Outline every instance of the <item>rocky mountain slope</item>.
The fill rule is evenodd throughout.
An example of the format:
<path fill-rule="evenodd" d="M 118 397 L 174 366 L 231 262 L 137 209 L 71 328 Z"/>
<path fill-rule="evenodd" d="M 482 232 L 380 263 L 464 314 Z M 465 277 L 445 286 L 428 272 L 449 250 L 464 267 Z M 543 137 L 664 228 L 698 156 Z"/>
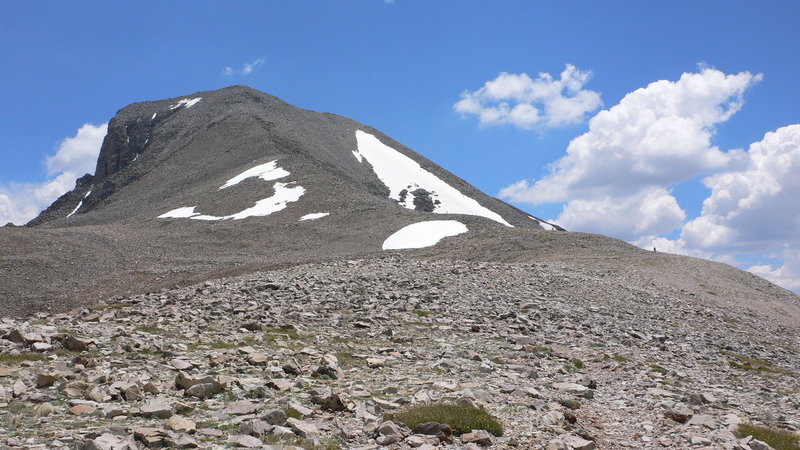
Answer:
<path fill-rule="evenodd" d="M 264 93 L 239 86 L 172 99 L 129 105 L 112 119 L 98 159 L 96 173 L 79 179 L 75 189 L 63 196 L 24 228 L 0 228 L 0 267 L 5 283 L 0 284 L 0 314 L 37 311 L 46 308 L 67 308 L 131 290 L 140 291 L 188 277 L 202 279 L 233 270 L 242 265 L 264 266 L 380 253 L 387 238 L 410 224 L 437 220 L 425 234 L 440 233 L 435 239 L 466 230 L 467 234 L 493 228 L 554 229 L 550 225 L 485 194 L 416 153 L 370 127 L 342 117 L 303 110 Z"/>
<path fill-rule="evenodd" d="M 420 260 L 394 256 L 374 259 L 311 264 L 108 301 L 74 314 L 39 314 L 27 320 L 4 320 L 0 325 L 0 351 L 24 362 L 0 370 L 0 442 L 13 447 L 128 448 L 158 447 L 375 448 L 518 448 L 533 449 L 650 448 L 765 449 L 764 443 L 734 434 L 743 422 L 791 430 L 800 429 L 800 338 L 768 314 L 698 301 L 696 296 L 641 275 L 610 276 L 606 270 L 565 263 L 486 263 Z M 476 433 L 452 436 L 435 426 L 413 430 L 386 420 L 409 405 L 456 400 L 485 409 L 503 425 L 502 437 Z"/>
<path fill-rule="evenodd" d="M 95 170 L 25 227 L 0 227 L 0 383 L 0 445 L 18 448 L 54 447 L 119 449 L 148 447 L 453 448 L 685 448 L 766 449 L 763 442 L 736 435 L 742 422 L 795 432 L 799 428 L 800 298 L 764 280 L 724 264 L 643 250 L 610 237 L 564 231 L 485 194 L 373 128 L 342 117 L 303 110 L 254 89 L 236 86 L 172 99 L 129 105 L 112 118 Z M 443 425 L 405 428 L 394 415 L 406 407 L 442 400 L 482 408 L 503 426 L 502 436 L 448 431 Z"/>

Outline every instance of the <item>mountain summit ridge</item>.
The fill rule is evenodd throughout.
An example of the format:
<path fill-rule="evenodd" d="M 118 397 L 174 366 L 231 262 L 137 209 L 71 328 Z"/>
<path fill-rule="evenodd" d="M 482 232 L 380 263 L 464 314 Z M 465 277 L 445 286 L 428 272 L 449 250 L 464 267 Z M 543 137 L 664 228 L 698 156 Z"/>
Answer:
<path fill-rule="evenodd" d="M 149 217 L 159 217 L 149 207 L 163 202 L 165 198 L 196 188 L 200 181 L 213 180 L 218 185 L 237 170 L 246 170 L 248 165 L 273 159 L 289 160 L 285 164 L 299 163 L 303 171 L 314 165 L 312 173 L 299 173 L 307 182 L 321 170 L 383 200 L 389 196 L 388 188 L 358 152 L 357 133 L 369 135 L 420 167 L 493 212 L 482 214 L 508 226 L 501 217 L 508 214 L 515 226 L 540 228 L 542 221 L 482 193 L 464 181 L 375 129 L 347 118 L 328 113 L 319 113 L 295 107 L 273 96 L 238 84 L 231 87 L 163 100 L 134 103 L 120 110 L 110 122 L 98 159 L 91 186 L 82 185 L 66 195 L 67 201 L 57 202 L 29 224 L 36 226 L 61 219 L 72 212 L 71 220 L 92 223 L 83 218 L 98 209 L 114 209 L 110 197 L 118 197 L 115 201 L 136 203 L 137 199 L 123 194 L 129 185 L 146 183 L 151 191 L 135 190 L 138 199 L 148 198 L 146 202 L 125 207 L 121 214 L 114 214 L 106 220 L 148 220 L 147 216 L 138 213 L 147 210 Z M 405 208 L 433 212 L 438 208 L 430 196 L 438 193 L 419 188 L 408 190 L 402 195 L 414 198 Z M 207 192 L 211 185 L 203 185 Z M 395 195 L 399 203 L 405 202 Z"/>

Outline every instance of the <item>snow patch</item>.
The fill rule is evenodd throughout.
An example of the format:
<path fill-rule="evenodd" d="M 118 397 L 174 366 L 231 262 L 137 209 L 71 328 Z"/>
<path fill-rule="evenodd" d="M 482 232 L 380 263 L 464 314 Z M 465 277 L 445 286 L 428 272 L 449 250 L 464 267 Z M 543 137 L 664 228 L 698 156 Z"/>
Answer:
<path fill-rule="evenodd" d="M 177 104 L 170 106 L 170 110 L 174 110 L 183 106 L 188 109 L 197 103 L 203 98 L 199 97 L 196 97 L 198 98 L 190 99 L 184 99 L 180 100 Z M 155 118 L 155 115 L 152 117 Z"/>
<path fill-rule="evenodd" d="M 222 216 L 205 215 L 195 211 L 196 206 L 178 208 L 158 216 L 158 218 L 189 218 L 197 220 L 213 221 L 218 220 L 238 220 L 250 217 L 266 216 L 286 208 L 289 203 L 298 201 L 306 190 L 301 186 L 292 186 L 288 183 L 275 182 L 273 186 L 275 192 L 272 196 L 259 200 L 251 207 L 230 215 Z M 235 185 L 247 178 L 256 177 L 269 181 L 289 176 L 289 172 L 277 166 L 276 161 L 271 162 L 254 167 L 243 172 L 225 183 L 219 190 Z"/>
<path fill-rule="evenodd" d="M 552 225 L 546 222 L 537 219 L 531 216 L 528 217 L 533 220 L 546 230 L 551 231 L 556 231 L 556 228 Z"/>
<path fill-rule="evenodd" d="M 352 153 L 360 163 L 365 159 L 371 164 L 376 175 L 390 190 L 390 198 L 397 200 L 400 205 L 409 209 L 415 209 L 411 192 L 417 189 L 423 189 L 429 193 L 434 203 L 433 213 L 446 214 L 465 214 L 486 217 L 509 227 L 513 227 L 498 214 L 481 205 L 474 199 L 465 195 L 433 174 L 423 168 L 414 160 L 394 149 L 384 144 L 374 136 L 357 129 L 356 134 L 358 149 Z"/>
<path fill-rule="evenodd" d="M 412 224 L 400 229 L 385 240 L 382 246 L 382 250 L 391 250 L 421 248 L 427 247 L 435 245 L 442 239 L 446 237 L 455 236 L 467 232 L 468 228 L 460 222 L 453 220 L 439 220 L 435 221 L 428 221 Z"/>
<path fill-rule="evenodd" d="M 66 216 L 68 218 L 75 214 L 81 207 L 83 202 L 83 199 L 85 199 L 90 195 L 92 191 L 90 189 L 84 196 L 82 200 L 80 200 L 78 204 L 73 211 Z"/>
<path fill-rule="evenodd" d="M 273 159 L 273 161 L 251 168 L 228 180 L 224 185 L 218 189 L 221 190 L 235 185 L 246 179 L 257 177 L 267 181 L 276 180 L 290 175 L 289 172 L 277 166 L 277 161 Z"/>
<path fill-rule="evenodd" d="M 197 215 L 189 217 L 198 220 L 206 220 L 208 221 L 233 219 L 238 220 L 250 217 L 255 217 L 266 216 L 282 210 L 286 208 L 288 203 L 295 202 L 305 193 L 305 189 L 301 186 L 290 186 L 286 183 L 276 182 L 273 186 L 275 194 L 267 198 L 257 201 L 254 206 L 233 214 L 225 216 Z"/>
<path fill-rule="evenodd" d="M 319 213 L 315 213 L 307 214 L 303 216 L 299 219 L 300 221 L 313 220 L 319 219 L 325 217 L 329 215 L 330 214 L 326 212 L 323 212 Z"/>
<path fill-rule="evenodd" d="M 159 218 L 189 218 L 200 214 L 194 211 L 197 206 L 192 206 L 190 207 L 183 207 L 172 210 L 157 217 Z"/>
<path fill-rule="evenodd" d="M 157 115 L 157 112 L 153 114 L 151 118 L 151 121 L 155 119 Z"/>

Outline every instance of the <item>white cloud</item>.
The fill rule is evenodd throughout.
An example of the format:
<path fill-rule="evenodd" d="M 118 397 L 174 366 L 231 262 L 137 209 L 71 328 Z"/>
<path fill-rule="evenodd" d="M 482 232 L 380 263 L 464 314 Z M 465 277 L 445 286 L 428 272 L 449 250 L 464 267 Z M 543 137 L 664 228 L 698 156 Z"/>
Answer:
<path fill-rule="evenodd" d="M 107 130 L 107 123 L 99 125 L 85 124 L 77 132 L 75 136 L 66 138 L 61 142 L 55 154 L 46 157 L 44 164 L 49 178 L 40 184 L 8 182 L 0 183 L 0 225 L 10 222 L 20 225 L 29 221 L 60 196 L 74 187 L 76 179 L 87 173 L 94 173 L 95 166 L 102 142 Z"/>
<path fill-rule="evenodd" d="M 734 248 L 744 251 L 753 251 L 763 248 L 766 242 L 791 242 L 800 250 L 800 176 L 800 123 L 766 133 L 761 141 L 751 144 L 747 154 L 747 164 L 742 169 L 717 174 L 707 178 L 703 181 L 712 192 L 704 202 L 701 216 L 685 225 L 682 236 L 690 246 L 713 250 Z"/>
<path fill-rule="evenodd" d="M 476 91 L 464 91 L 461 95 L 461 100 L 454 104 L 454 109 L 463 116 L 472 115 L 478 116 L 481 125 L 486 126 L 491 125 L 510 124 L 523 129 L 531 129 L 562 126 L 582 122 L 586 114 L 600 107 L 602 103 L 598 92 L 582 89 L 591 76 L 591 71 L 582 71 L 568 63 L 558 79 L 554 79 L 549 73 L 540 73 L 535 80 L 525 73 L 513 74 L 502 72 L 494 79 L 487 82 Z"/>
<path fill-rule="evenodd" d="M 750 145 L 745 165 L 738 169 L 720 173 L 708 177 L 703 181 L 712 193 L 704 200 L 701 215 L 685 224 L 678 239 L 668 242 L 679 247 L 679 253 L 687 253 L 686 249 L 713 255 L 715 259 L 729 260 L 736 264 L 734 254 L 778 255 L 783 262 L 778 268 L 767 265 L 755 265 L 746 269 L 782 286 L 800 292 L 800 178 L 795 175 L 800 172 L 800 124 L 794 124 L 766 133 L 762 140 Z"/>
<path fill-rule="evenodd" d="M 590 120 L 588 132 L 572 140 L 567 149 L 567 154 L 552 165 L 550 174 L 530 185 L 527 181 L 519 182 L 501 191 L 501 196 L 515 201 L 537 204 L 626 195 L 656 186 L 666 187 L 709 171 L 728 167 L 741 159 L 742 151 L 723 152 L 711 143 L 715 125 L 724 121 L 741 108 L 744 90 L 762 77 L 745 72 L 730 76 L 713 69 L 706 69 L 699 73 L 686 73 L 677 81 L 660 80 L 628 94 L 616 106 L 600 112 Z"/>
<path fill-rule="evenodd" d="M 66 138 L 61 142 L 56 153 L 46 158 L 45 163 L 48 170 L 48 176 L 66 172 L 82 174 L 94 172 L 100 147 L 107 132 L 107 123 L 96 126 L 88 123 L 79 128 L 75 136 Z"/>
<path fill-rule="evenodd" d="M 671 193 L 663 188 L 655 187 L 625 196 L 610 196 L 589 200 L 576 199 L 566 204 L 556 222 L 567 229 L 572 230 L 590 231 L 613 236 L 629 241 L 635 241 L 644 236 L 655 236 L 668 233 L 681 226 L 685 218 L 685 213 Z"/>
<path fill-rule="evenodd" d="M 769 280 L 787 289 L 792 290 L 797 293 L 800 293 L 800 247 L 795 246 L 793 250 L 786 250 L 782 255 L 784 262 L 780 267 L 774 268 L 769 265 L 755 265 L 748 268 L 747 270 L 753 273 Z"/>
<path fill-rule="evenodd" d="M 238 71 L 233 68 L 229 66 L 224 67 L 222 71 L 224 76 L 232 77 L 238 75 L 245 77 L 249 75 L 254 72 L 257 72 L 266 61 L 265 57 L 261 57 L 251 62 L 246 62 L 242 65 L 242 69 Z"/>

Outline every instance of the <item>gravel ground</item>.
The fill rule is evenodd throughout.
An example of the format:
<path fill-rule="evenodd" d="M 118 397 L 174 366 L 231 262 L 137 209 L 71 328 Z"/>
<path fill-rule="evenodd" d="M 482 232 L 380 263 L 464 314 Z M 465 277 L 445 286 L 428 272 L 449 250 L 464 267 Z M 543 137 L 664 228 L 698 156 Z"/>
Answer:
<path fill-rule="evenodd" d="M 797 431 L 798 427 L 800 348 L 797 325 L 786 325 L 766 312 L 697 300 L 698 296 L 639 273 L 616 274 L 567 262 L 525 263 L 430 261 L 394 255 L 380 258 L 309 264 L 109 300 L 95 307 L 66 314 L 38 314 L 26 320 L 5 319 L 0 325 L 2 355 L 40 355 L 44 358 L 15 365 L 0 364 L 0 433 L 9 447 L 58 446 L 153 445 L 216 447 L 256 445 L 300 445 L 309 448 L 475 448 L 470 436 L 437 437 L 384 423 L 385 416 L 411 405 L 441 400 L 466 401 L 495 415 L 505 428 L 503 437 L 489 436 L 492 448 L 760 448 L 734 436 L 738 423 L 748 422 Z M 206 378 L 206 391 L 189 389 L 191 382 Z M 284 422 L 288 407 L 298 419 Z"/>

